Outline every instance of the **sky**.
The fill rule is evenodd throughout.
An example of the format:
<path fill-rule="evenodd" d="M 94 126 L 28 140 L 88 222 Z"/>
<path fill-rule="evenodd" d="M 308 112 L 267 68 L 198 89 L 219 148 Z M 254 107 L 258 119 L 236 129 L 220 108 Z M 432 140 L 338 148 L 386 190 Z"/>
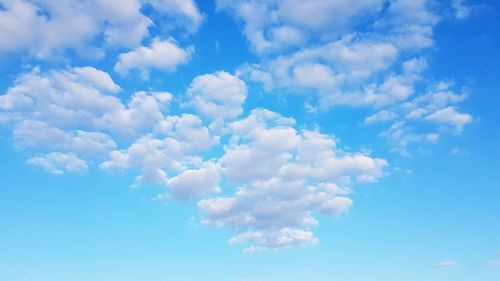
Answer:
<path fill-rule="evenodd" d="M 500 5 L 494 0 L 307 0 L 0 0 L 0 281 L 388 281 L 500 281 L 500 82 Z"/>

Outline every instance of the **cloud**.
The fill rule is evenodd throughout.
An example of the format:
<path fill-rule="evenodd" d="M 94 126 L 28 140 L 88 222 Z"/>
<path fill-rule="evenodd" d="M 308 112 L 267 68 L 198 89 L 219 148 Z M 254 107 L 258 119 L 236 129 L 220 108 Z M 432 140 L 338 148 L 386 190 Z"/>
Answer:
<path fill-rule="evenodd" d="M 24 149 L 53 149 L 61 151 L 66 151 L 85 155 L 89 157 L 101 155 L 105 155 L 107 152 L 116 148 L 116 144 L 109 135 L 99 132 L 90 132 L 79 130 L 66 132 L 56 127 L 52 127 L 46 123 L 33 120 L 25 120 L 16 124 L 13 130 L 14 143 L 16 147 Z"/>
<path fill-rule="evenodd" d="M 190 46 L 184 49 L 178 46 L 176 42 L 172 38 L 165 40 L 155 38 L 150 47 L 141 46 L 134 50 L 126 53 L 120 54 L 118 61 L 115 65 L 114 70 L 122 75 L 126 75 L 132 69 L 138 69 L 147 75 L 148 69 L 153 68 L 168 71 L 172 71 L 176 69 L 178 65 L 186 63 L 191 57 L 194 51 L 194 47 Z"/>
<path fill-rule="evenodd" d="M 170 186 L 173 195 L 177 198 L 185 200 L 190 199 L 207 192 L 218 190 L 216 178 L 218 169 L 209 162 L 203 162 L 202 154 L 220 142 L 218 136 L 213 136 L 198 116 L 187 114 L 180 116 L 168 116 L 157 123 L 156 130 L 157 135 L 149 134 L 142 136 L 127 148 L 113 151 L 108 159 L 100 164 L 100 168 L 112 172 L 124 171 L 135 167 L 141 171 L 133 186 L 138 187 L 145 184 L 160 184 Z M 198 185 L 184 189 L 189 183 Z M 207 180 L 203 186 L 201 181 Z"/>
<path fill-rule="evenodd" d="M 440 139 L 438 135 L 450 130 L 455 133 L 461 133 L 466 125 L 472 123 L 473 117 L 469 114 L 459 113 L 456 109 L 460 103 L 464 101 L 467 96 L 467 91 L 463 89 L 461 94 L 457 94 L 452 88 L 450 83 L 440 82 L 430 86 L 428 90 L 423 94 L 416 96 L 402 104 L 395 104 L 385 109 L 375 113 L 365 118 L 365 124 L 369 125 L 387 118 L 393 123 L 378 135 L 388 140 L 392 151 L 407 156 L 409 155 L 408 147 L 412 144 L 418 144 L 433 143 Z M 433 123 L 439 125 L 440 132 L 438 133 L 435 128 L 430 128 L 424 124 Z M 412 64 L 406 64 L 406 68 L 420 68 L 412 60 Z M 425 130 L 420 127 L 427 127 Z"/>
<path fill-rule="evenodd" d="M 26 50 L 41 58 L 52 56 L 54 52 L 69 49 L 73 49 L 83 52 L 99 52 L 100 46 L 87 47 L 86 44 L 99 35 L 103 35 L 107 44 L 130 47 L 137 46 L 143 38 L 149 35 L 148 28 L 151 24 L 150 20 L 140 12 L 141 4 L 138 0 L 117 1 L 113 0 L 98 0 L 87 2 L 79 2 L 64 0 L 55 2 L 49 1 L 40 1 L 34 2 L 21 0 L 19 1 L 2 1 L 4 9 L 1 13 L 0 32 L 4 35 L 0 41 L 0 51 L 9 51 Z"/>
<path fill-rule="evenodd" d="M 489 265 L 493 267 L 500 267 L 500 252 L 498 252 L 495 257 L 491 259 L 488 261 L 488 265 Z"/>
<path fill-rule="evenodd" d="M 453 93 L 451 83 L 438 83 L 442 86 L 435 86 L 424 76 L 427 65 L 424 51 L 434 46 L 433 30 L 450 8 L 457 11 L 457 15 L 464 16 L 466 9 L 460 1 L 435 6 L 431 0 L 400 0 L 387 2 L 374 0 L 356 1 L 333 0 L 300 2 L 295 0 L 274 1 L 238 1 L 218 0 L 216 9 L 229 13 L 243 24 L 242 31 L 250 43 L 251 49 L 259 55 L 259 62 L 251 64 L 244 64 L 238 69 L 239 76 L 248 81 L 260 83 L 266 91 L 307 96 L 306 110 L 310 112 L 325 111 L 336 106 L 364 107 L 372 111 L 365 119 L 366 125 L 382 122 L 392 122 L 393 127 L 400 127 L 396 134 L 391 133 L 389 127 L 379 134 L 383 137 L 391 136 L 390 144 L 397 153 L 409 154 L 408 144 L 427 142 L 434 139 L 435 131 L 419 132 L 413 128 L 427 127 L 422 121 L 436 124 L 441 128 L 452 127 L 457 134 L 472 120 L 472 115 L 460 112 L 457 105 L 467 96 Z M 445 108 L 444 104 L 455 107 L 442 112 L 435 112 Z M 434 94 L 424 90 L 433 88 Z M 427 121 L 422 118 L 434 114 Z"/>
<path fill-rule="evenodd" d="M 251 44 L 253 50 L 259 53 L 267 53 L 293 46 L 300 46 L 306 43 L 311 39 L 323 39 L 333 38 L 345 32 L 365 18 L 375 14 L 382 8 L 383 0 L 365 0 L 353 2 L 344 0 L 315 0 L 306 2 L 294 0 L 287 0 L 276 3 L 272 1 L 243 1 L 217 0 L 217 7 L 218 11 L 228 11 L 244 23 L 243 32 Z"/>
<path fill-rule="evenodd" d="M 427 116 L 423 119 L 428 121 L 443 124 L 448 124 L 454 127 L 456 132 L 458 133 L 462 132 L 463 128 L 466 124 L 471 123 L 473 119 L 471 115 L 458 112 L 456 108 L 452 107 L 447 107 L 442 109 L 438 110 Z"/>
<path fill-rule="evenodd" d="M 178 22 L 177 24 L 182 26 L 183 25 L 188 31 L 193 32 L 197 31 L 203 20 L 203 16 L 200 12 L 194 0 L 146 0 L 145 2 L 149 4 L 159 11 L 164 15 L 175 17 L 173 20 Z"/>
<path fill-rule="evenodd" d="M 465 5 L 464 6 L 463 0 L 453 0 L 452 2 L 452 6 L 454 13 L 455 18 L 458 20 L 463 20 L 468 18 L 470 14 L 470 8 Z"/>
<path fill-rule="evenodd" d="M 169 187 L 174 198 L 182 199 L 183 200 L 190 199 L 196 196 L 213 193 L 219 193 L 221 190 L 219 186 L 220 180 L 219 166 L 212 162 L 207 162 L 199 169 L 186 170 L 174 177 L 168 180 L 167 185 Z"/>
<path fill-rule="evenodd" d="M 456 262 L 445 260 L 434 264 L 434 267 L 437 268 L 448 268 L 455 267 L 457 266 Z"/>
<path fill-rule="evenodd" d="M 72 154 L 68 154 L 57 152 L 31 158 L 26 161 L 27 164 L 40 167 L 48 172 L 55 174 L 61 175 L 67 172 L 73 172 L 82 173 L 87 171 L 88 167 L 86 162 Z"/>
<path fill-rule="evenodd" d="M 383 110 L 366 117 L 364 123 L 367 125 L 375 123 L 384 122 L 390 121 L 394 119 L 397 115 L 393 112 L 385 110 Z"/>
<path fill-rule="evenodd" d="M 207 74 L 195 77 L 189 87 L 187 94 L 188 101 L 183 106 L 194 108 L 202 115 L 212 119 L 231 119 L 240 115 L 243 111 L 242 107 L 247 96 L 247 91 L 246 84 L 237 77 L 224 71 L 219 71 L 212 74 Z"/>
<path fill-rule="evenodd" d="M 354 182 L 375 181 L 382 177 L 388 164 L 386 160 L 372 157 L 362 154 L 345 152 L 336 147 L 335 139 L 315 131 L 297 130 L 291 126 L 292 121 L 275 113 L 264 110 L 255 110 L 245 119 L 235 121 L 229 125 L 233 139 L 225 149 L 220 161 L 222 175 L 226 181 L 239 187 L 234 194 L 201 200 L 197 203 L 203 215 L 203 223 L 208 225 L 233 229 L 238 234 L 230 240 L 231 244 L 243 243 L 249 246 L 245 251 L 249 253 L 271 249 L 279 249 L 291 246 L 316 244 L 318 240 L 309 229 L 318 223 L 313 215 L 319 213 L 335 217 L 346 212 L 352 204 L 352 200 L 346 197 L 350 192 L 350 183 Z"/>
<path fill-rule="evenodd" d="M 157 29 L 150 18 L 141 12 L 145 3 L 149 3 L 154 8 L 150 11 L 152 17 L 164 18 L 168 16 L 168 24 L 170 28 L 179 27 L 193 33 L 198 30 L 203 18 L 193 1 L 165 0 L 152 0 L 148 1 L 132 0 L 104 0 L 76 1 L 67 0 L 53 1 L 46 0 L 34 1 L 21 0 L 17 1 L 7 1 L 3 0 L 0 12 L 0 32 L 3 36 L 0 40 L 0 52 L 9 52 L 26 51 L 30 54 L 43 59 L 49 59 L 67 50 L 72 50 L 86 57 L 102 57 L 106 49 L 110 47 L 117 47 L 134 48 L 140 45 L 144 39 L 150 37 L 150 29 Z"/>

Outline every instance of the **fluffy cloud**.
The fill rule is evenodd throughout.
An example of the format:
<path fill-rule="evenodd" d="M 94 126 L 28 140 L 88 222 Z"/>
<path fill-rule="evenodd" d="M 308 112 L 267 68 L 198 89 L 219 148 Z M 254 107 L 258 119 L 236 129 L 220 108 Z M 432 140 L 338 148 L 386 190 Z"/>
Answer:
<path fill-rule="evenodd" d="M 26 119 L 43 122 L 50 126 L 64 130 L 78 128 L 86 128 L 83 130 L 103 130 L 109 133 L 125 136 L 132 136 L 151 128 L 164 117 L 163 112 L 167 110 L 172 98 L 171 93 L 161 92 L 137 92 L 132 95 L 128 104 L 124 104 L 116 95 L 121 90 L 119 86 L 115 84 L 108 73 L 91 67 L 76 67 L 69 69 L 44 72 L 37 68 L 30 72 L 21 74 L 14 84 L 4 95 L 0 95 L 0 114 L 12 122 L 17 123 Z"/>
<path fill-rule="evenodd" d="M 194 169 L 186 170 L 168 180 L 167 185 L 170 189 L 173 196 L 183 200 L 190 199 L 196 196 L 213 193 L 217 193 L 221 190 L 219 186 L 220 180 L 220 174 L 218 165 L 212 162 L 207 162 L 199 169 Z"/>
<path fill-rule="evenodd" d="M 88 157 L 101 155 L 105 155 L 107 152 L 116 148 L 116 144 L 109 135 L 98 132 L 88 132 L 79 130 L 67 132 L 55 127 L 52 127 L 46 123 L 40 121 L 30 120 L 25 120 L 16 124 L 13 130 L 13 135 L 16 147 L 23 149 L 53 149 L 63 151 L 67 151 L 85 155 Z"/>
<path fill-rule="evenodd" d="M 203 17 L 198 8 L 194 0 L 146 0 L 145 2 L 153 6 L 157 10 L 166 15 L 173 16 L 178 25 L 183 25 L 187 30 L 192 32 L 197 31 L 203 19 Z"/>
<path fill-rule="evenodd" d="M 242 105 L 244 104 L 247 94 L 246 84 L 237 77 L 223 71 L 219 71 L 212 74 L 201 75 L 193 79 L 187 93 L 188 100 L 185 104 L 185 106 L 194 108 L 202 115 L 212 119 L 218 119 L 233 118 L 238 116 L 243 112 Z"/>
<path fill-rule="evenodd" d="M 425 120 L 438 123 L 442 123 L 452 125 L 457 133 L 460 133 L 465 125 L 473 121 L 471 115 L 458 112 L 455 107 L 447 107 L 442 109 L 438 110 L 427 116 L 423 119 Z"/>
<path fill-rule="evenodd" d="M 244 119 L 235 121 L 229 125 L 233 138 L 225 149 L 224 154 L 219 161 L 222 175 L 227 182 L 239 186 L 235 194 L 200 200 L 198 205 L 204 216 L 203 222 L 209 225 L 234 229 L 239 233 L 230 240 L 231 244 L 244 243 L 250 246 L 245 251 L 250 253 L 271 249 L 278 249 L 296 245 L 305 245 L 314 244 L 319 241 L 308 228 L 318 223 L 313 214 L 320 213 L 332 216 L 337 216 L 347 211 L 352 204 L 352 200 L 346 197 L 350 192 L 349 184 L 353 182 L 375 181 L 382 177 L 387 164 L 385 160 L 362 154 L 344 152 L 337 147 L 334 139 L 315 131 L 298 131 L 293 127 L 290 119 L 284 118 L 273 112 L 259 109 L 254 111 Z"/>
<path fill-rule="evenodd" d="M 143 40 L 149 36 L 149 29 L 155 27 L 152 21 L 141 12 L 144 3 L 139 0 L 107 0 L 73 1 L 69 0 L 51 1 L 47 0 L 35 1 L 17 0 L 19 1 L 2 0 L 0 12 L 0 32 L 3 36 L 0 40 L 0 52 L 25 50 L 40 58 L 50 58 L 56 53 L 69 49 L 74 50 L 83 55 L 97 57 L 102 56 L 105 48 L 109 46 L 115 46 L 131 48 L 139 46 Z M 201 23 L 202 17 L 193 1 L 153 0 L 147 2 L 151 3 L 154 12 L 164 16 L 169 15 L 171 19 L 169 24 L 177 26 L 188 26 L 190 31 L 196 31 Z M 103 43 L 95 38 L 104 38 Z"/>
<path fill-rule="evenodd" d="M 110 159 L 103 162 L 100 166 L 103 170 L 112 171 L 124 171 L 131 168 L 139 169 L 140 173 L 133 186 L 138 187 L 144 184 L 163 184 L 171 187 L 171 192 L 174 197 L 185 200 L 205 193 L 218 191 L 218 168 L 209 162 L 203 163 L 201 155 L 219 142 L 218 137 L 212 135 L 208 129 L 196 115 L 185 114 L 181 116 L 169 116 L 158 122 L 156 128 L 157 136 L 150 134 L 143 136 L 137 140 L 126 149 L 116 150 L 110 154 Z"/>
<path fill-rule="evenodd" d="M 75 172 L 82 173 L 87 171 L 88 167 L 86 162 L 72 154 L 68 154 L 57 152 L 35 157 L 28 159 L 26 163 L 30 165 L 37 166 L 51 173 L 61 175 L 65 172 Z"/>
<path fill-rule="evenodd" d="M 353 2 L 344 0 L 316 0 L 304 2 L 295 0 L 275 1 L 243 1 L 217 0 L 217 9 L 221 11 L 229 11 L 244 22 L 243 32 L 256 52 L 261 53 L 271 52 L 292 46 L 299 46 L 307 42 L 311 36 L 317 39 L 326 39 L 333 38 L 348 30 L 365 17 L 376 14 L 382 7 L 383 1 L 379 0 L 365 0 Z"/>
<path fill-rule="evenodd" d="M 119 55 L 119 59 L 114 68 L 115 71 L 122 75 L 126 75 L 131 69 L 138 69 L 144 73 L 142 74 L 147 76 L 148 68 L 154 68 L 169 71 L 175 70 L 178 65 L 185 63 L 190 59 L 194 51 L 194 47 L 191 46 L 184 49 L 178 46 L 176 42 L 172 39 L 163 40 L 156 38 L 152 43 L 150 47 L 141 46 L 134 50 Z"/>
<path fill-rule="evenodd" d="M 428 63 L 422 56 L 425 50 L 434 45 L 433 29 L 443 19 L 440 14 L 453 9 L 458 19 L 467 15 L 467 9 L 460 0 L 441 5 L 435 5 L 429 0 L 406 0 L 384 1 L 370 0 L 353 2 L 344 0 L 312 1 L 303 2 L 293 0 L 277 1 L 238 1 L 218 0 L 217 4 L 218 10 L 228 12 L 243 23 L 243 32 L 251 44 L 251 49 L 259 54 L 260 62 L 252 64 L 245 64 L 239 68 L 239 75 L 245 79 L 262 84 L 265 90 L 270 92 L 274 89 L 285 89 L 288 93 L 311 96 L 305 104 L 305 109 L 309 112 L 325 111 L 334 106 L 366 107 L 377 110 L 365 118 L 365 125 L 393 121 L 392 129 L 387 129 L 379 134 L 390 139 L 395 151 L 408 154 L 407 144 L 435 140 L 435 132 L 413 132 L 408 123 L 425 120 L 442 128 L 451 126 L 455 132 L 460 133 L 465 125 L 469 124 L 473 117 L 460 111 L 456 104 L 465 96 L 452 94 L 450 88 L 437 91 L 433 97 L 438 101 L 430 102 L 431 94 L 421 90 L 433 87 L 423 75 Z M 455 106 L 447 109 L 439 104 L 443 102 Z M 455 95 L 454 100 L 445 100 L 451 95 Z"/>

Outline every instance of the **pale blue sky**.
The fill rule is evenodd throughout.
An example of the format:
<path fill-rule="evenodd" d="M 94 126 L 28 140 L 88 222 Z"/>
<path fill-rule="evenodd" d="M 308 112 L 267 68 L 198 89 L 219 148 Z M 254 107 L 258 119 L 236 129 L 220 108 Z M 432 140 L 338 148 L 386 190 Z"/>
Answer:
<path fill-rule="evenodd" d="M 499 123 L 500 13 L 497 1 L 371 0 L 353 1 L 343 0 L 218 0 L 214 1 L 168 0 L 86 1 L 0 0 L 0 255 L 0 281 L 300 281 L 388 281 L 500 281 L 500 127 Z"/>

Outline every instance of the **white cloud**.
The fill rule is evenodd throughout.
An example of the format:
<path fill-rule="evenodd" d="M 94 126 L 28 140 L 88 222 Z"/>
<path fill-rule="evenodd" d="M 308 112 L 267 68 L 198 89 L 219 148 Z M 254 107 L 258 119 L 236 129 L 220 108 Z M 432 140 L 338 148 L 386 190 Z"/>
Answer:
<path fill-rule="evenodd" d="M 151 0 L 147 1 L 135 0 L 96 0 L 82 1 L 62 0 L 56 1 L 46 0 L 32 1 L 20 0 L 14 1 L 2 0 L 0 12 L 0 32 L 2 36 L 0 40 L 0 52 L 26 51 L 30 54 L 45 59 L 51 58 L 66 50 L 73 50 L 81 55 L 89 57 L 102 57 L 106 49 L 110 47 L 119 47 L 134 48 L 140 45 L 144 39 L 150 36 L 149 30 L 167 25 L 163 23 L 153 23 L 151 19 L 142 13 L 145 3 L 149 3 L 152 7 L 153 18 L 160 19 L 168 18 L 168 27 L 180 27 L 184 30 L 191 32 L 197 31 L 202 22 L 203 17 L 192 0 Z M 95 40 L 101 38 L 104 40 Z"/>
<path fill-rule="evenodd" d="M 162 135 L 167 136 L 179 141 L 182 145 L 181 147 L 183 151 L 205 151 L 219 143 L 219 137 L 211 134 L 210 130 L 206 127 L 198 116 L 191 114 L 184 114 L 180 116 L 169 116 L 159 122 L 156 126 L 156 132 Z"/>
<path fill-rule="evenodd" d="M 245 252 L 251 252 L 283 248 L 295 245 L 304 245 L 315 244 L 318 240 L 308 228 L 319 223 L 313 216 L 316 212 L 332 216 L 337 216 L 347 211 L 352 204 L 352 200 L 346 197 L 349 193 L 348 184 L 352 182 L 375 181 L 382 177 L 388 164 L 385 160 L 361 154 L 344 152 L 337 147 L 334 139 L 315 131 L 298 131 L 290 125 L 292 120 L 282 117 L 275 113 L 263 110 L 254 110 L 249 117 L 229 124 L 233 140 L 224 148 L 224 154 L 219 161 L 223 178 L 239 187 L 234 194 L 201 200 L 198 205 L 204 216 L 203 223 L 214 226 L 231 228 L 239 233 L 229 242 L 250 244 Z"/>
<path fill-rule="evenodd" d="M 141 137 L 126 149 L 113 151 L 110 155 L 110 159 L 101 163 L 100 168 L 111 172 L 124 171 L 133 168 L 139 169 L 140 173 L 133 186 L 138 187 L 144 184 L 157 184 L 172 185 L 172 193 L 176 198 L 189 199 L 197 196 L 196 191 L 203 193 L 217 188 L 213 186 L 216 181 L 212 181 L 212 186 L 194 186 L 189 190 L 181 190 L 181 187 L 186 186 L 189 182 L 185 177 L 190 176 L 206 177 L 203 179 L 214 179 L 215 168 L 208 163 L 204 164 L 200 155 L 219 142 L 218 137 L 212 135 L 199 117 L 189 114 L 185 114 L 181 116 L 169 116 L 157 123 L 156 130 L 158 136 L 148 134 Z M 187 170 L 196 170 L 183 174 Z M 191 183 L 197 183 L 193 177 Z M 175 179 L 169 178 L 175 175 Z"/>
<path fill-rule="evenodd" d="M 149 68 L 154 68 L 167 71 L 172 71 L 176 69 L 178 65 L 186 63 L 191 57 L 194 51 L 194 47 L 190 46 L 184 49 L 178 46 L 177 42 L 172 39 L 162 40 L 156 37 L 149 48 L 142 46 L 126 53 L 120 54 L 118 61 L 115 65 L 114 70 L 122 75 L 126 75 L 132 69 L 138 69 L 147 75 Z"/>
<path fill-rule="evenodd" d="M 153 6 L 156 10 L 160 11 L 163 15 L 167 15 L 174 16 L 174 21 L 178 21 L 178 25 L 183 25 L 188 31 L 192 32 L 197 31 L 203 19 L 203 16 L 200 12 L 194 0 L 145 0 L 145 2 Z"/>
<path fill-rule="evenodd" d="M 454 127 L 455 131 L 458 133 L 462 132 L 463 128 L 466 124 L 471 123 L 473 119 L 471 115 L 463 113 L 458 112 L 455 107 L 447 107 L 436 111 L 425 117 L 424 120 L 442 124 L 448 124 Z"/>
<path fill-rule="evenodd" d="M 220 192 L 219 184 L 220 180 L 219 168 L 217 164 L 211 162 L 207 162 L 199 169 L 185 170 L 178 175 L 169 179 L 166 184 L 170 188 L 172 195 L 176 198 L 183 200 L 190 199 L 197 196 Z"/>
<path fill-rule="evenodd" d="M 53 173 L 84 172 L 88 169 L 87 162 L 100 162 L 100 168 L 109 172 L 137 171 L 138 175 L 131 186 L 138 187 L 150 184 L 164 186 L 174 200 L 200 200 L 198 204 L 206 224 L 233 229 L 237 233 L 231 243 L 242 243 L 248 245 L 246 252 L 255 252 L 301 245 L 313 245 L 319 242 L 310 228 L 319 223 L 315 216 L 319 214 L 335 217 L 347 212 L 353 203 L 349 196 L 352 184 L 381 179 L 388 161 L 362 153 L 346 152 L 338 147 L 334 138 L 314 130 L 297 129 L 295 120 L 265 109 L 254 109 L 248 116 L 240 117 L 247 94 L 246 84 L 236 76 L 223 72 L 199 76 L 194 79 L 181 102 L 194 107 L 202 116 L 193 114 L 167 115 L 173 96 L 167 92 L 135 92 L 126 104 L 116 96 L 121 90 L 107 73 L 90 67 L 43 72 L 39 69 L 20 75 L 14 84 L 0 99 L 3 112 L 12 113 L 13 138 L 18 148 L 37 154 L 26 162 Z M 233 187 L 235 192 L 222 193 L 222 186 Z M 206 110 L 211 106 L 218 107 L 216 111 Z"/>
<path fill-rule="evenodd" d="M 39 121 L 64 131 L 79 128 L 85 128 L 85 131 L 103 131 L 121 136 L 133 137 L 152 129 L 156 123 L 163 119 L 172 99 L 172 95 L 167 92 L 147 92 L 141 91 L 133 94 L 126 105 L 115 95 L 121 90 L 119 86 L 115 84 L 108 73 L 91 67 L 77 67 L 69 69 L 44 72 L 37 68 L 30 72 L 21 74 L 11 88 L 4 95 L 0 95 L 0 109 L 9 117 L 9 121 L 17 123 L 25 119 Z"/>
<path fill-rule="evenodd" d="M 306 112 L 324 111 L 334 106 L 369 107 L 381 113 L 365 117 L 365 124 L 392 121 L 401 128 L 392 132 L 388 129 L 380 134 L 393 140 L 391 145 L 398 143 L 394 150 L 404 154 L 408 153 L 407 146 L 411 143 L 436 141 L 435 132 L 414 132 L 413 125 L 446 106 L 455 106 L 457 115 L 448 110 L 453 117 L 433 116 L 429 118 L 439 124 L 453 127 L 459 133 L 469 121 L 466 113 L 459 113 L 457 105 L 465 98 L 465 94 L 457 95 L 450 90 L 452 85 L 437 86 L 428 92 L 420 90 L 433 87 L 423 74 L 428 64 L 422 56 L 425 50 L 434 45 L 433 28 L 444 18 L 440 15 L 452 8 L 461 16 L 465 16 L 466 9 L 460 0 L 443 5 L 435 5 L 429 0 L 399 0 L 386 2 L 377 0 L 355 1 L 334 0 L 301 2 L 296 0 L 272 1 L 240 1 L 218 0 L 217 5 L 218 10 L 228 12 L 244 23 L 243 32 L 251 44 L 251 49 L 259 54 L 260 62 L 242 65 L 238 72 L 245 79 L 262 84 L 265 91 L 313 96 L 306 104 Z M 283 89 L 286 91 L 272 91 L 276 89 Z M 283 36 L 277 35 L 283 30 Z"/>
<path fill-rule="evenodd" d="M 445 260 L 434 264 L 434 267 L 437 268 L 449 268 L 457 266 L 456 262 L 452 261 Z"/>
<path fill-rule="evenodd" d="M 88 2 L 78 2 L 66 0 L 56 1 L 40 1 L 34 2 L 21 0 L 19 1 L 2 1 L 5 10 L 0 11 L 0 32 L 4 35 L 0 41 L 0 51 L 6 51 L 27 50 L 39 57 L 51 57 L 54 52 L 68 49 L 74 49 L 83 53 L 90 52 L 98 53 L 100 46 L 87 47 L 86 44 L 99 35 L 103 35 L 108 44 L 130 47 L 137 46 L 143 38 L 149 35 L 148 28 L 151 24 L 150 20 L 140 12 L 141 4 L 138 0 L 117 1 L 113 0 L 96 0 Z"/>
<path fill-rule="evenodd" d="M 463 20 L 469 17 L 470 13 L 470 8 L 465 5 L 464 6 L 463 0 L 453 0 L 451 5 L 454 11 L 454 15 L 457 20 Z"/>
<path fill-rule="evenodd" d="M 243 111 L 242 107 L 247 96 L 247 89 L 245 83 L 237 77 L 221 70 L 212 74 L 207 74 L 195 77 L 192 82 L 188 90 L 187 95 L 188 100 L 184 105 L 194 108 L 202 115 L 212 119 L 231 119 L 240 115 Z"/>
<path fill-rule="evenodd" d="M 366 117 L 364 123 L 367 125 L 375 123 L 391 121 L 398 116 L 393 112 L 385 110 L 383 110 Z"/>
<path fill-rule="evenodd" d="M 109 135 L 99 132 L 88 132 L 79 130 L 67 132 L 39 121 L 29 120 L 25 120 L 15 125 L 13 131 L 14 143 L 18 148 L 27 149 L 51 149 L 82 154 L 88 157 L 106 155 L 108 151 L 112 150 L 116 148 L 116 144 Z"/>
<path fill-rule="evenodd" d="M 488 264 L 493 267 L 500 267 L 500 252 L 498 252 L 495 257 L 488 261 Z"/>
<path fill-rule="evenodd" d="M 259 53 L 265 53 L 283 49 L 292 46 L 299 46 L 305 43 L 310 39 L 326 39 L 333 38 L 346 31 L 364 18 L 375 14 L 382 8 L 383 0 L 364 0 L 355 2 L 344 0 L 317 0 L 307 1 L 287 0 L 278 2 L 272 1 L 243 1 L 217 0 L 217 9 L 231 12 L 237 18 L 244 22 L 243 32 L 252 45 L 252 49 Z"/>
<path fill-rule="evenodd" d="M 57 152 L 31 158 L 26 161 L 27 164 L 40 167 L 48 172 L 61 175 L 67 172 L 71 172 L 82 173 L 87 171 L 88 167 L 86 162 L 72 154 L 68 154 Z"/>
<path fill-rule="evenodd" d="M 430 87 L 424 94 L 418 95 L 411 99 L 401 104 L 396 103 L 388 108 L 365 118 L 365 124 L 372 124 L 380 118 L 382 119 L 389 118 L 393 123 L 378 135 L 387 139 L 392 147 L 391 150 L 400 154 L 408 156 L 410 154 L 408 148 L 411 144 L 434 143 L 438 141 L 440 137 L 435 128 L 423 130 L 419 127 L 430 127 L 422 123 L 431 123 L 438 124 L 441 129 L 451 128 L 454 133 L 461 133 L 464 127 L 472 122 L 473 118 L 470 114 L 463 113 L 459 113 L 457 109 L 459 104 L 467 98 L 467 91 L 463 90 L 462 94 L 457 94 L 451 89 L 452 85 L 448 83 L 440 82 Z M 406 64 L 405 69 L 419 67 L 417 63 L 413 60 Z"/>

